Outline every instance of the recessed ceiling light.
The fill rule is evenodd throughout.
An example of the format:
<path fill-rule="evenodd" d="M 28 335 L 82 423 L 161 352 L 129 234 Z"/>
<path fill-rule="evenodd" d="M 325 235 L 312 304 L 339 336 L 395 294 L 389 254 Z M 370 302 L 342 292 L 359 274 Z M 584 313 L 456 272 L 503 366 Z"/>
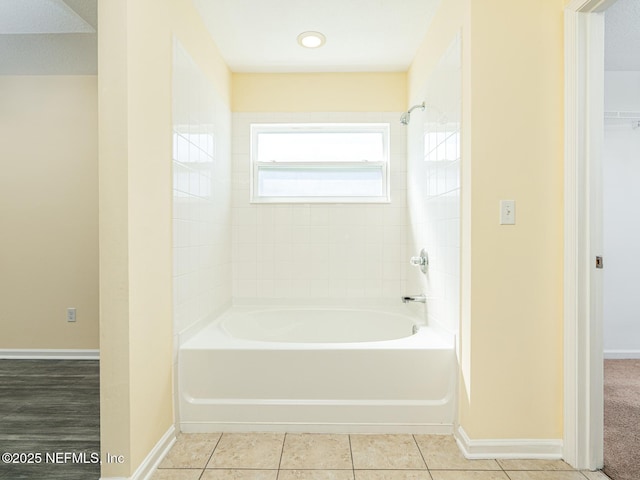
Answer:
<path fill-rule="evenodd" d="M 326 37 L 322 33 L 313 31 L 306 31 L 297 36 L 297 40 L 300 45 L 306 48 L 318 48 L 322 46 L 326 43 Z"/>

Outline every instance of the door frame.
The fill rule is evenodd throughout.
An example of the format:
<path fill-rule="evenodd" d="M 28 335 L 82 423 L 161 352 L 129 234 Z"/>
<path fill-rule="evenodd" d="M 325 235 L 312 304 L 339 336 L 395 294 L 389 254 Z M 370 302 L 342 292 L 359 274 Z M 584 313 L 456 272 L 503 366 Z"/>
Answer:
<path fill-rule="evenodd" d="M 563 440 L 564 460 L 576 468 L 594 470 L 603 467 L 603 339 L 602 316 L 602 271 L 595 268 L 595 255 L 602 255 L 602 150 L 604 106 L 604 12 L 617 0 L 571 0 L 565 7 L 565 94 L 564 233 L 564 436 Z"/>

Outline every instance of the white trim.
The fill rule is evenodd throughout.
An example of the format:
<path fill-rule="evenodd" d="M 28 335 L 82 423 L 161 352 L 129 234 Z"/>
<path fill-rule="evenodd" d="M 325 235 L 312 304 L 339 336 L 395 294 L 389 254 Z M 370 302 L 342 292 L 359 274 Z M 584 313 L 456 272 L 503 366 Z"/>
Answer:
<path fill-rule="evenodd" d="M 600 12 L 604 11 L 616 2 L 618 0 L 572 0 L 565 8 L 565 12 L 569 11 L 573 13 L 578 12 L 589 13 Z"/>
<path fill-rule="evenodd" d="M 640 350 L 604 350 L 604 359 L 640 359 Z"/>
<path fill-rule="evenodd" d="M 579 386 L 577 369 L 579 364 L 577 352 L 579 344 L 577 340 L 578 330 L 577 321 L 579 317 L 578 298 L 579 275 L 577 265 L 577 256 L 579 236 L 577 231 L 579 223 L 577 219 L 578 211 L 578 176 L 577 169 L 578 147 L 577 142 L 578 132 L 577 119 L 579 115 L 577 111 L 578 91 L 576 84 L 577 70 L 577 50 L 579 43 L 576 39 L 577 32 L 577 7 L 573 7 L 575 0 L 565 9 L 565 150 L 564 175 L 564 331 L 564 455 L 567 462 L 575 467 L 577 455 L 578 421 L 579 416 L 578 390 Z"/>
<path fill-rule="evenodd" d="M 0 359 L 53 359 L 60 360 L 64 359 L 87 360 L 100 360 L 100 355 L 99 350 L 95 349 L 0 349 Z"/>
<path fill-rule="evenodd" d="M 130 480 L 150 480 L 155 471 L 160 463 L 168 453 L 176 441 L 175 426 L 172 424 L 166 432 L 149 453 L 138 467 L 130 478 Z"/>
<path fill-rule="evenodd" d="M 565 141 L 564 284 L 564 460 L 575 468 L 595 470 L 603 465 L 603 413 L 601 287 L 601 271 L 595 271 L 594 261 L 601 244 L 601 232 L 598 179 L 600 162 L 597 124 L 602 123 L 602 61 L 604 38 L 602 12 L 616 0 L 573 0 L 565 7 Z"/>
<path fill-rule="evenodd" d="M 543 459 L 552 460 L 561 459 L 563 455 L 563 442 L 559 439 L 493 439 L 471 440 L 460 425 L 456 431 L 455 437 L 458 445 L 466 459 Z"/>
<path fill-rule="evenodd" d="M 172 424 L 169 428 L 137 468 L 131 477 L 100 477 L 100 480 L 151 480 L 153 474 L 160 463 L 168 453 L 176 441 L 175 427 Z"/>

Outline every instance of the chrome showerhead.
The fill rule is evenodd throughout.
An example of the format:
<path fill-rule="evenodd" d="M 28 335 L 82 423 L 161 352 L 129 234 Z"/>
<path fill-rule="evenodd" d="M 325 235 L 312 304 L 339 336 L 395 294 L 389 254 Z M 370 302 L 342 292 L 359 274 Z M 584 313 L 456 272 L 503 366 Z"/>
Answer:
<path fill-rule="evenodd" d="M 400 119 L 400 123 L 405 126 L 409 124 L 410 120 L 410 116 L 411 112 L 417 108 L 419 108 L 423 111 L 424 111 L 426 107 L 425 102 L 421 103 L 423 104 L 416 105 L 412 107 L 406 112 L 402 113 Z"/>

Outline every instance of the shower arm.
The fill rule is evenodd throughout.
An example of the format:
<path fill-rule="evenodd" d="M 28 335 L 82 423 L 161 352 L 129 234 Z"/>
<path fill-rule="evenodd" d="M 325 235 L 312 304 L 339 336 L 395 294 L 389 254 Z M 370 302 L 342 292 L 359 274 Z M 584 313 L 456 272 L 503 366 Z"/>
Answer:
<path fill-rule="evenodd" d="M 412 111 L 418 108 L 420 108 L 424 111 L 426 107 L 425 102 L 422 102 L 422 104 L 416 105 L 415 105 L 409 109 L 407 113 L 410 114 L 411 114 Z"/>
<path fill-rule="evenodd" d="M 411 112 L 419 107 L 423 112 L 426 108 L 426 106 L 424 101 L 423 100 L 422 104 L 415 105 L 401 115 L 400 119 L 400 123 L 405 126 L 409 124 Z"/>

